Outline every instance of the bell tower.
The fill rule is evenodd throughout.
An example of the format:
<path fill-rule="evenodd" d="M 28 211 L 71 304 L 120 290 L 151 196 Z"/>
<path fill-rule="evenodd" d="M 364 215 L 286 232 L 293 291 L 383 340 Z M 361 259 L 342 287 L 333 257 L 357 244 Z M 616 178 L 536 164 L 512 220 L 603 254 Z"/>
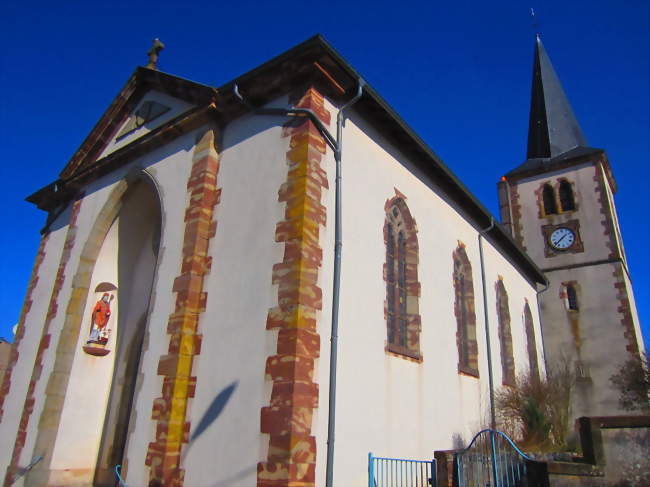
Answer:
<path fill-rule="evenodd" d="M 548 277 L 550 287 L 539 295 L 547 364 L 551 367 L 566 358 L 575 370 L 577 383 L 572 404 L 574 417 L 585 415 L 604 415 L 620 413 L 618 396 L 609 379 L 627 359 L 643 350 L 643 343 L 627 264 L 614 201 L 617 186 L 605 151 L 588 145 L 541 40 L 538 35 L 535 42 L 527 154 L 524 162 L 506 174 L 498 185 L 502 223 Z"/>

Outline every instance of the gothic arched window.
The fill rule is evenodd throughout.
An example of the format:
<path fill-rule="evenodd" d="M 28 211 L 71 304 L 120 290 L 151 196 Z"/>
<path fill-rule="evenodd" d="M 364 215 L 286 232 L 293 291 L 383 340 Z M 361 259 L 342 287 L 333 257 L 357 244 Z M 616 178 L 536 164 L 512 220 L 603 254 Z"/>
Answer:
<path fill-rule="evenodd" d="M 564 179 L 560 181 L 559 190 L 559 195 L 561 210 L 564 211 L 568 211 L 575 210 L 575 202 L 573 190 L 571 183 Z"/>
<path fill-rule="evenodd" d="M 542 193 L 544 212 L 545 215 L 558 214 L 556 199 L 555 198 L 555 193 L 552 186 L 547 183 L 543 185 Z"/>
<path fill-rule="evenodd" d="M 504 385 L 515 385 L 515 369 L 512 338 L 510 322 L 510 317 L 508 297 L 502 278 L 499 278 L 496 284 L 496 298 L 499 334 L 501 352 L 502 374 L 502 381 Z"/>
<path fill-rule="evenodd" d="M 578 311 L 579 309 L 577 294 L 575 286 L 570 283 L 566 285 L 566 290 L 567 306 L 569 310 Z"/>
<path fill-rule="evenodd" d="M 403 198 L 398 196 L 389 200 L 386 204 L 386 215 L 384 229 L 384 235 L 386 247 L 386 262 L 384 268 L 384 274 L 386 282 L 386 292 L 387 350 L 402 355 L 417 359 L 421 359 L 419 340 L 421 326 L 418 305 L 420 286 L 417 276 L 418 254 L 417 229 Z"/>
<path fill-rule="evenodd" d="M 478 364 L 478 348 L 476 338 L 476 321 L 474 305 L 474 292 L 472 274 L 472 268 L 463 244 L 459 244 L 453 254 L 453 279 L 455 294 L 454 310 L 457 322 L 457 341 L 459 361 L 458 366 L 459 372 L 479 377 Z"/>
<path fill-rule="evenodd" d="M 524 324 L 527 340 L 527 349 L 531 376 L 538 378 L 539 376 L 539 367 L 538 362 L 536 341 L 532 314 L 528 302 L 526 301 L 523 314 Z"/>

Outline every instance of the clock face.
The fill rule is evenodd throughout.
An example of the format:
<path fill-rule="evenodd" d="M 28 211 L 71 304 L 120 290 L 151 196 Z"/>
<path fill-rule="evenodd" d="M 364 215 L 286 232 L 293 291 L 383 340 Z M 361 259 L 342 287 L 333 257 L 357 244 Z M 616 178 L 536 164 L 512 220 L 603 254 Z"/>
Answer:
<path fill-rule="evenodd" d="M 575 235 L 573 231 L 568 228 L 562 227 L 553 231 L 550 236 L 550 244 L 555 248 L 561 250 L 567 249 L 571 247 L 575 241 Z"/>

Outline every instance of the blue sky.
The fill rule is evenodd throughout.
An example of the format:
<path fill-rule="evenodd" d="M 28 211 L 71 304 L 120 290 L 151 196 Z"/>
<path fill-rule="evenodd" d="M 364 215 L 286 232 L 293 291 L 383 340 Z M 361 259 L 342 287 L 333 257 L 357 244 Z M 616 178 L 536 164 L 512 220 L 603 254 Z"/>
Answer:
<path fill-rule="evenodd" d="M 400 114 L 492 212 L 497 215 L 496 181 L 525 158 L 534 35 L 528 9 L 535 6 L 542 38 L 590 145 L 607 149 L 619 187 L 616 201 L 646 343 L 650 335 L 650 258 L 646 249 L 650 231 L 647 215 L 650 204 L 649 87 L 650 3 L 646 1 L 546 1 L 540 5 L 516 1 L 468 2 L 286 2 L 122 2 L 18 2 L 4 0 L 0 15 L 0 170 L 5 186 L 0 195 L 0 211 L 4 224 L 0 263 L 4 277 L 0 285 L 0 336 L 11 339 L 11 327 L 17 322 L 45 214 L 23 200 L 25 196 L 54 180 L 138 64 L 144 66 L 151 39 L 158 36 L 168 47 L 161 53 L 160 70 L 217 87 L 317 33 L 321 33 Z"/>

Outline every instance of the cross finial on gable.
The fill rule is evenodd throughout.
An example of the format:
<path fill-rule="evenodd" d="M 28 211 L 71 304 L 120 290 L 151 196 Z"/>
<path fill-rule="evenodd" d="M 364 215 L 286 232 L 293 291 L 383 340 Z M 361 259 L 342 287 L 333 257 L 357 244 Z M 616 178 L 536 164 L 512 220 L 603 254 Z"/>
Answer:
<path fill-rule="evenodd" d="M 156 37 L 153 41 L 153 45 L 147 53 L 149 57 L 149 61 L 146 67 L 150 69 L 157 69 L 157 64 L 159 53 L 164 49 L 165 45 Z"/>

